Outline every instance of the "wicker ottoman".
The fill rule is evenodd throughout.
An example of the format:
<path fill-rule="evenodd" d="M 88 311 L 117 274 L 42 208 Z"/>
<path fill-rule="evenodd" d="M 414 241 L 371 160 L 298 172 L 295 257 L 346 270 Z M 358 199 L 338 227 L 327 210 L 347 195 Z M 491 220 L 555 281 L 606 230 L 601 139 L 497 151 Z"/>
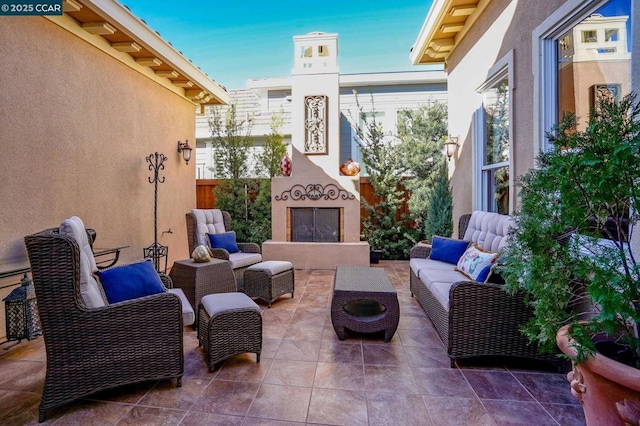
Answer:
<path fill-rule="evenodd" d="M 270 309 L 272 302 L 284 294 L 291 293 L 291 297 L 294 298 L 294 270 L 291 262 L 283 261 L 265 261 L 249 266 L 244 273 L 244 291 L 249 297 L 262 299 L 267 302 Z"/>
<path fill-rule="evenodd" d="M 210 294 L 203 297 L 199 306 L 197 327 L 199 341 L 207 356 L 210 371 L 214 371 L 217 363 L 231 356 L 242 353 L 255 353 L 259 363 L 262 343 L 262 318 L 259 306 L 245 294 L 235 292 L 229 293 Z"/>

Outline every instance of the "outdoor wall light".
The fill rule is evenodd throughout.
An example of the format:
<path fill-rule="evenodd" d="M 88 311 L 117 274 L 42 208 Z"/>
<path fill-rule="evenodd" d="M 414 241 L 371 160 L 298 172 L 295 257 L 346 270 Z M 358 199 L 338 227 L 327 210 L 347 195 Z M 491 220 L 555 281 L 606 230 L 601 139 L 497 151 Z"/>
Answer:
<path fill-rule="evenodd" d="M 449 162 L 454 155 L 459 145 L 458 142 L 458 137 L 455 137 L 449 136 L 449 138 L 444 144 L 444 145 L 446 149 L 446 155 Z"/>
<path fill-rule="evenodd" d="M 188 143 L 187 139 L 185 143 L 178 141 L 178 152 L 181 153 L 187 165 L 191 158 L 192 148 Z"/>

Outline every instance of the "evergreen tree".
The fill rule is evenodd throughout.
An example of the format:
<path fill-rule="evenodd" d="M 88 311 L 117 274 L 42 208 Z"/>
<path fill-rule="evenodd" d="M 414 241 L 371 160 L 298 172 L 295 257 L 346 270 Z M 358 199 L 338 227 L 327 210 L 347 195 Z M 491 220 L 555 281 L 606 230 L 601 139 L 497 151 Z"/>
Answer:
<path fill-rule="evenodd" d="M 431 242 L 433 235 L 451 237 L 453 230 L 453 199 L 449 183 L 446 160 L 443 160 L 440 167 L 433 187 L 427 199 L 427 211 L 425 219 L 424 233 L 427 240 Z"/>

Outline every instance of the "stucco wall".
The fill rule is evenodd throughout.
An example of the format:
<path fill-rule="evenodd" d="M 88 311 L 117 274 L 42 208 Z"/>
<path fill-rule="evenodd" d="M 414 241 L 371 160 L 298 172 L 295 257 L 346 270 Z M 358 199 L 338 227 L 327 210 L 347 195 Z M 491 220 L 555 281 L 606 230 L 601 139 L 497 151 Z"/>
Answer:
<path fill-rule="evenodd" d="M 562 4 L 564 0 L 550 0 L 543 2 L 498 0 L 490 2 L 481 17 L 474 24 L 449 58 L 447 65 L 450 133 L 459 138 L 458 158 L 451 162 L 454 199 L 454 218 L 456 223 L 460 215 L 472 211 L 474 205 L 473 182 L 474 178 L 473 153 L 473 115 L 482 105 L 482 97 L 477 90 L 489 77 L 489 72 L 496 62 L 513 50 L 512 112 L 513 176 L 521 175 L 534 165 L 533 133 L 534 83 L 532 72 L 532 31 L 548 16 Z"/>
<path fill-rule="evenodd" d="M 153 185 L 147 180 L 151 175 L 144 157 L 157 151 L 169 157 L 161 174 L 166 182 L 159 186 L 158 227 L 160 243 L 169 246 L 169 267 L 173 260 L 188 257 L 188 251 L 184 213 L 195 206 L 194 161 L 187 166 L 177 151 L 177 140 L 195 140 L 195 109 L 192 104 L 42 17 L 10 17 L 0 20 L 0 130 L 0 198 L 2 205 L 0 212 L 0 269 L 9 269 L 10 265 L 27 257 L 23 239 L 25 235 L 58 225 L 65 217 L 79 215 L 87 226 L 97 229 L 97 247 L 129 245 L 120 255 L 123 262 L 141 259 L 144 247 L 153 243 Z M 169 228 L 172 234 L 159 234 Z"/>

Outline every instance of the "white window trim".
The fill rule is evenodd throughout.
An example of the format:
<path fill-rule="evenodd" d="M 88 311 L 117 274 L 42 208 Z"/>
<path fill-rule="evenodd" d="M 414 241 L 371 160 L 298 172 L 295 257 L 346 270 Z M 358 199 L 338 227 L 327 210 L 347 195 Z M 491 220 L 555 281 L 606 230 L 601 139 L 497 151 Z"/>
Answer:
<path fill-rule="evenodd" d="M 534 98 L 533 121 L 534 125 L 533 132 L 533 153 L 536 158 L 540 151 L 547 151 L 549 146 L 546 134 L 557 122 L 558 113 L 557 98 L 557 84 L 556 39 L 574 25 L 605 4 L 609 0 L 568 0 L 534 30 L 532 34 L 532 72 L 534 79 Z"/>
<path fill-rule="evenodd" d="M 513 96 L 515 88 L 514 63 L 514 51 L 510 50 L 503 57 L 496 61 L 487 74 L 489 77 L 475 90 L 480 94 L 506 76 L 509 86 L 509 161 L 500 163 L 492 164 L 490 168 L 509 166 L 509 213 L 513 212 L 515 204 L 515 179 L 513 175 L 513 160 L 514 156 L 513 129 L 514 115 L 513 102 Z M 487 169 L 484 165 L 483 156 L 479 154 L 484 153 L 484 135 L 485 127 L 483 105 L 479 108 L 476 112 L 474 119 L 474 147 L 473 154 L 474 176 L 473 205 L 475 210 L 487 211 L 489 207 L 484 194 L 485 186 L 483 183 L 483 171 Z"/>

